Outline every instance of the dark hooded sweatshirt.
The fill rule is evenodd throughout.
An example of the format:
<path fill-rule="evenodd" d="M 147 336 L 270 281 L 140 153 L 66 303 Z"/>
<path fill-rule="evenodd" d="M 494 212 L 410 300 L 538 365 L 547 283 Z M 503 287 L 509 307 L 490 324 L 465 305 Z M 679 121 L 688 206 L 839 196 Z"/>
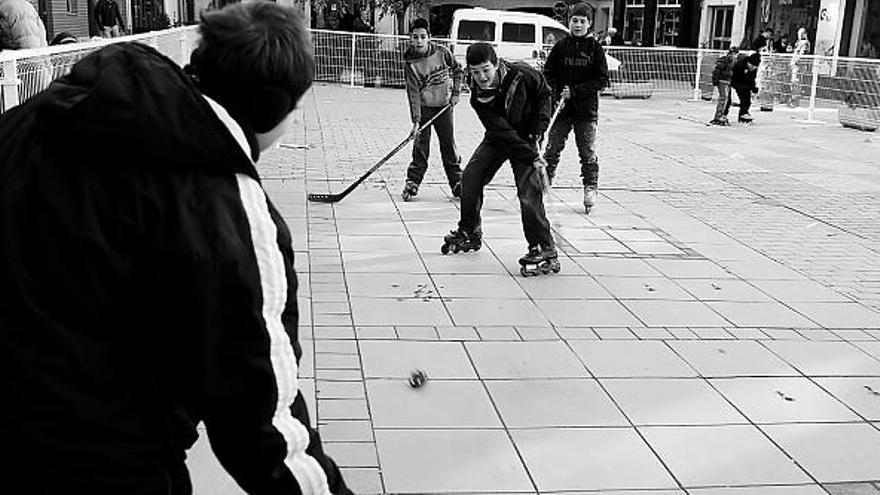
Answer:
<path fill-rule="evenodd" d="M 590 34 L 581 37 L 567 36 L 555 44 L 548 55 L 543 71 L 548 83 L 558 98 L 564 87 L 570 86 L 571 96 L 561 114 L 576 118 L 594 121 L 598 119 L 599 92 L 608 85 L 609 78 L 605 53 L 600 43 Z"/>
<path fill-rule="evenodd" d="M 301 350 L 297 340 L 296 278 L 290 232 L 263 190 L 246 148 L 252 142 L 220 106 L 205 99 L 182 70 L 155 50 L 139 44 L 123 43 L 106 47 L 77 62 L 70 73 L 33 98 L 0 117 L 0 398 L 0 441 L 3 490 L 7 493 L 167 494 L 189 493 L 183 453 L 195 441 L 195 424 L 204 420 L 213 451 L 225 468 L 248 493 L 300 493 L 305 486 L 346 493 L 336 466 L 323 453 L 295 377 Z"/>
<path fill-rule="evenodd" d="M 499 83 L 497 87 L 487 90 L 480 89 L 475 80 L 471 80 L 471 104 L 485 128 L 485 141 L 508 153 L 510 157 L 526 160 L 533 160 L 537 158 L 536 139 L 544 134 L 549 124 L 551 101 L 551 92 L 542 74 L 527 64 L 498 59 L 498 75 Z"/>

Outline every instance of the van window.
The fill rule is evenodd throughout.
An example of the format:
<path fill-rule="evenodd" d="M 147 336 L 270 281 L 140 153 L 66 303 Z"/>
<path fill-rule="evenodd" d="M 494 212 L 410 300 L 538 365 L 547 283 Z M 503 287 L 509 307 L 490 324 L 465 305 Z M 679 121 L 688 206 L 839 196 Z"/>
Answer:
<path fill-rule="evenodd" d="M 542 37 L 544 45 L 553 45 L 567 35 L 565 31 L 557 28 L 549 27 L 542 27 Z"/>
<path fill-rule="evenodd" d="M 532 24 L 510 23 L 506 22 L 502 24 L 502 42 L 535 43 L 535 26 Z"/>
<path fill-rule="evenodd" d="M 481 21 L 461 20 L 459 24 L 458 33 L 458 40 L 494 41 L 495 37 L 495 26 L 494 22 L 486 21 Z"/>

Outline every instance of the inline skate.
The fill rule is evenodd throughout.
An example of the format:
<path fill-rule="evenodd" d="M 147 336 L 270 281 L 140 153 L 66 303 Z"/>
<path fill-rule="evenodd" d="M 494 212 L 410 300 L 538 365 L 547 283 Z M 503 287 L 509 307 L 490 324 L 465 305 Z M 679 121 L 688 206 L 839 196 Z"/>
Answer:
<path fill-rule="evenodd" d="M 403 200 L 408 202 L 418 195 L 419 185 L 412 181 L 407 180 L 404 188 L 402 192 L 402 196 Z"/>
<path fill-rule="evenodd" d="M 555 248 L 542 248 L 539 246 L 532 246 L 526 255 L 519 259 L 519 263 L 521 266 L 521 275 L 525 277 L 559 272 L 561 268 L 558 258 L 558 254 Z"/>
<path fill-rule="evenodd" d="M 468 233 L 460 229 L 451 231 L 444 238 L 444 242 L 441 248 L 441 253 L 445 255 L 451 252 L 455 254 L 459 252 L 478 251 L 482 246 L 480 233 Z"/>

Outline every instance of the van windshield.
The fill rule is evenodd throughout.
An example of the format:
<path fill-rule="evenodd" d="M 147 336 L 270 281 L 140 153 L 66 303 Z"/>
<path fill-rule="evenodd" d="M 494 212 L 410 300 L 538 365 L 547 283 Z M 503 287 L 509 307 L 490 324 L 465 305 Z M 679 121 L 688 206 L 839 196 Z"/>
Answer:
<path fill-rule="evenodd" d="M 494 22 L 486 21 L 479 21 L 463 20 L 460 21 L 457 35 L 459 40 L 495 41 L 495 26 Z"/>

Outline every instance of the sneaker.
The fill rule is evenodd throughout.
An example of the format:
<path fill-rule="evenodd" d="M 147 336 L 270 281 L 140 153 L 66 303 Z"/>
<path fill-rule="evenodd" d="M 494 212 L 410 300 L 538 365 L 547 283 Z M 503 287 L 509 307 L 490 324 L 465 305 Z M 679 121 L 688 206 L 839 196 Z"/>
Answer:
<path fill-rule="evenodd" d="M 404 188 L 402 192 L 402 197 L 404 201 L 409 201 L 418 194 L 419 185 L 411 181 L 407 180 Z"/>
<path fill-rule="evenodd" d="M 753 117 L 748 113 L 747 113 L 739 116 L 739 120 L 748 122 L 753 120 Z"/>
<path fill-rule="evenodd" d="M 586 212 L 589 213 L 595 204 L 598 194 L 596 185 L 584 185 L 584 195 L 583 202 Z"/>
<path fill-rule="evenodd" d="M 461 182 L 459 182 L 454 185 L 453 185 L 451 189 L 452 195 L 455 198 L 460 198 L 461 196 Z"/>

